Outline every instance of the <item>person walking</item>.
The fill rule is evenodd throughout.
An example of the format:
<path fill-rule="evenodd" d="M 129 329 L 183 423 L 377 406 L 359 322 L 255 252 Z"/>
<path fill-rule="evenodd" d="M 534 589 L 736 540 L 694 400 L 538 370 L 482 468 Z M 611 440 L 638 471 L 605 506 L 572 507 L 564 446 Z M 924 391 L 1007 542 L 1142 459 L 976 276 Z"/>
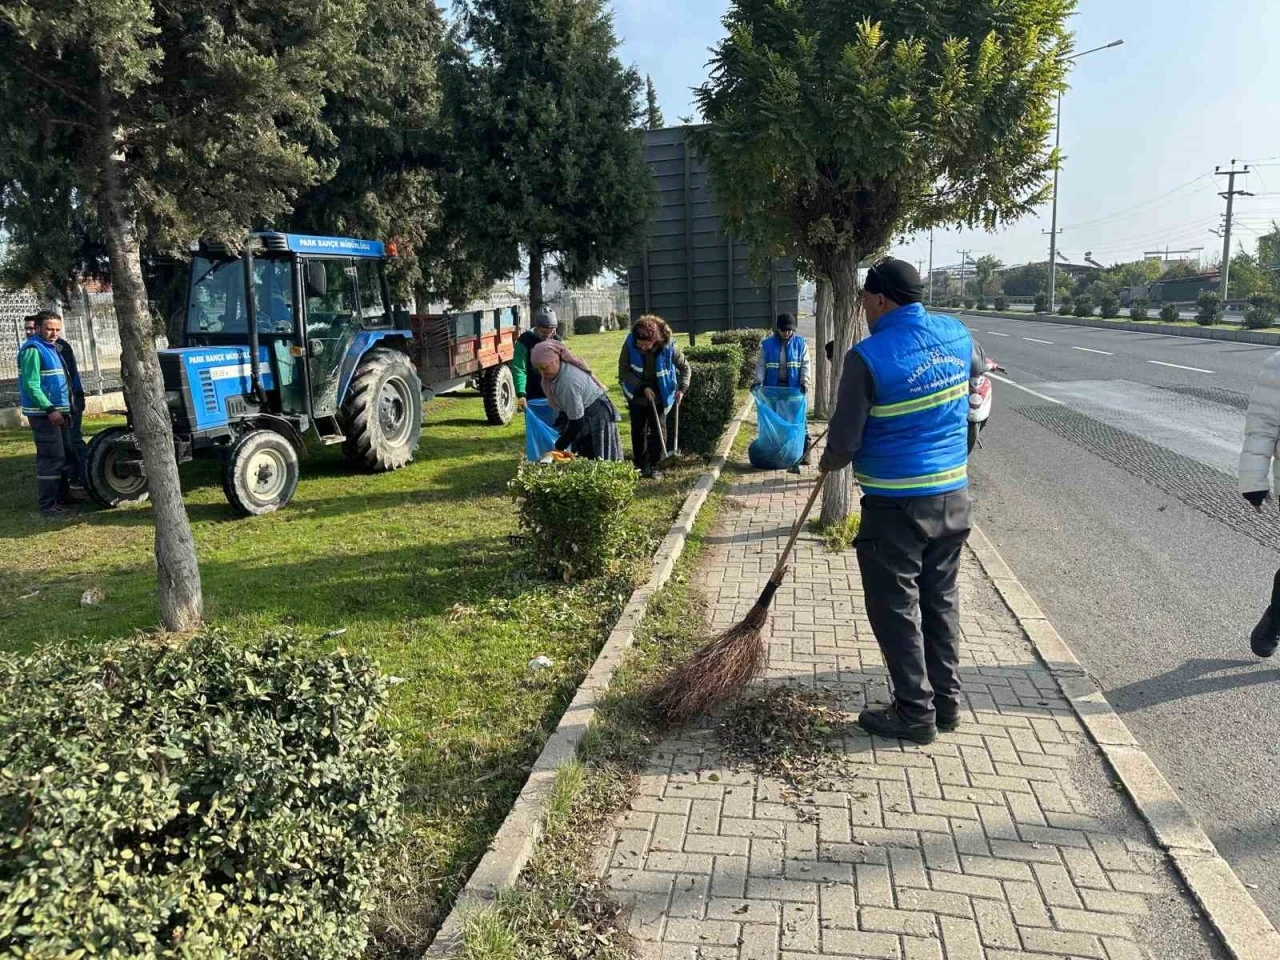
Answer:
<path fill-rule="evenodd" d="M 35 318 L 35 333 L 28 337 L 19 351 L 19 393 L 22 412 L 30 424 L 36 449 L 36 465 L 38 508 L 42 518 L 57 519 L 66 515 L 66 501 L 75 464 L 71 435 L 72 385 L 62 358 L 56 345 L 62 330 L 61 318 L 51 311 L 41 311 Z"/>
<path fill-rule="evenodd" d="M 892 679 L 894 700 L 888 707 L 863 710 L 858 721 L 869 733 L 926 744 L 958 727 L 960 706 L 958 573 L 962 549 L 971 529 L 971 510 L 967 474 L 968 381 L 977 364 L 972 336 L 960 320 L 927 312 L 921 303 L 923 285 L 916 269 L 902 260 L 884 259 L 868 270 L 861 301 L 872 333 L 848 352 L 820 468 L 831 472 L 852 464 L 863 493 L 860 531 L 855 542 L 868 617 Z"/>
<path fill-rule="evenodd" d="M 783 312 L 777 316 L 775 333 L 761 342 L 756 361 L 752 387 L 783 387 L 800 390 L 802 394 L 808 395 L 812 382 L 812 362 L 805 339 L 796 332 L 798 324 L 795 315 Z M 811 461 L 812 439 L 806 426 L 806 433 L 803 454 L 798 466 L 808 466 Z"/>
<path fill-rule="evenodd" d="M 517 339 L 512 362 L 512 371 L 519 410 L 526 410 L 528 400 L 544 399 L 542 380 L 533 368 L 530 355 L 538 344 L 550 338 L 560 339 L 557 315 L 551 307 L 542 306 L 535 312 L 533 325 Z"/>
<path fill-rule="evenodd" d="M 692 368 L 675 342 L 671 329 L 659 316 L 645 315 L 637 320 L 621 348 L 618 364 L 619 379 L 628 404 L 634 465 L 648 478 L 662 478 L 659 466 L 664 454 L 662 423 L 673 408 L 682 400 L 690 385 Z"/>
<path fill-rule="evenodd" d="M 1243 441 L 1238 470 L 1239 491 L 1258 514 L 1263 513 L 1263 504 L 1271 497 L 1273 472 L 1280 489 L 1280 401 L 1280 352 L 1275 352 L 1265 362 L 1256 382 L 1247 408 Z M 1251 651 L 1258 657 L 1270 658 L 1280 646 L 1280 569 L 1274 575 L 1270 602 L 1250 636 Z"/>
<path fill-rule="evenodd" d="M 590 459 L 617 461 L 623 460 L 622 446 L 617 427 L 618 416 L 604 386 L 585 363 L 574 355 L 564 344 L 551 338 L 536 345 L 531 354 L 531 360 L 541 375 L 543 392 L 551 408 L 559 413 L 563 426 L 555 445 L 556 449 Z"/>

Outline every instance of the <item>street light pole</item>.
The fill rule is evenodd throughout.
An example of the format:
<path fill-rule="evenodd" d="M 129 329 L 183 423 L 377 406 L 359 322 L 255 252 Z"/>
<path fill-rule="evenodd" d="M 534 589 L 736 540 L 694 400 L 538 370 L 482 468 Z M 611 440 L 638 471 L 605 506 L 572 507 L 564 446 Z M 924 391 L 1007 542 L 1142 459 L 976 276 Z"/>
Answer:
<path fill-rule="evenodd" d="M 1055 125 L 1055 155 L 1049 259 L 1049 313 L 1056 312 L 1056 250 L 1059 176 L 1060 162 L 1059 154 L 1061 117 L 1062 89 L 1058 89 Z M 1092 53 L 1122 45 L 1125 41 L 1121 39 L 1105 45 L 1090 49 L 1066 58 L 1063 62 L 1068 63 Z"/>

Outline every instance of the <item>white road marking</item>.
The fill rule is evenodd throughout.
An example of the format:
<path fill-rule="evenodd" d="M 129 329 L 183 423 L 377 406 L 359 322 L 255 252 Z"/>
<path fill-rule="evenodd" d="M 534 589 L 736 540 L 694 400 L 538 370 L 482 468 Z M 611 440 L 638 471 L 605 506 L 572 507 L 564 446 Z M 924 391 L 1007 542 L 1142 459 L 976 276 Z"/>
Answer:
<path fill-rule="evenodd" d="M 1048 345 L 1053 345 L 1053 342 L 1049 341 L 1041 340 L 1034 338 L 1026 337 L 1021 338 L 1025 341 L 1038 343 Z"/>
<path fill-rule="evenodd" d="M 1111 352 L 1078 346 L 1072 346 L 1072 348 L 1080 351 L 1103 355 L 1110 356 L 1115 355 Z"/>
<path fill-rule="evenodd" d="M 1002 333 L 995 331 L 987 331 L 988 334 L 1000 337 L 1010 337 L 1011 335 L 1006 333 Z"/>
<path fill-rule="evenodd" d="M 1061 401 L 1038 392 L 1015 382 L 1005 377 L 992 373 L 988 373 L 987 376 L 993 379 L 1021 390 L 1031 395 L 1048 402 L 1059 405 L 1064 405 Z"/>
<path fill-rule="evenodd" d="M 1148 363 L 1182 370 L 1212 375 L 1213 371 L 1205 369 L 1154 360 L 1147 360 Z"/>

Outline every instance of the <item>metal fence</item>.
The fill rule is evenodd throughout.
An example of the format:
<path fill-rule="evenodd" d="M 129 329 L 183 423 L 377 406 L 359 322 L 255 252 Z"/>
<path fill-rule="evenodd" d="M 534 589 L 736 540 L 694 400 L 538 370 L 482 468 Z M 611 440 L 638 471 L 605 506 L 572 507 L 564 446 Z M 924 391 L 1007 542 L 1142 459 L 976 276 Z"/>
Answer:
<path fill-rule="evenodd" d="M 63 337 L 73 346 L 86 393 L 99 395 L 120 389 L 120 362 L 121 348 L 111 293 L 84 293 L 74 302 L 59 305 L 65 327 Z M 23 319 L 42 307 L 36 295 L 25 291 L 15 292 L 0 292 L 0 407 L 17 405 L 18 401 L 17 377 L 17 352 L 24 339 Z"/>

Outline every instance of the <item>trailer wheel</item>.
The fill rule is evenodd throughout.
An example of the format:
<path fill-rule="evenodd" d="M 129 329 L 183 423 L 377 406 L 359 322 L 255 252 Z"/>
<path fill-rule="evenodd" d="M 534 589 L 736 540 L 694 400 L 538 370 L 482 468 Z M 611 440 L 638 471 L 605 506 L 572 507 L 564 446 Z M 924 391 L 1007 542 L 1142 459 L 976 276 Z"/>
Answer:
<path fill-rule="evenodd" d="M 85 475 L 87 490 L 94 501 L 106 508 L 113 508 L 123 504 L 146 501 L 149 496 L 148 486 L 146 477 L 124 473 L 119 469 L 120 453 L 115 441 L 132 434 L 127 427 L 109 427 L 95 435 L 90 441 L 87 448 Z"/>
<path fill-rule="evenodd" d="M 375 348 L 367 353 L 353 376 L 340 413 L 340 421 L 346 437 L 342 450 L 347 461 L 375 472 L 399 470 L 411 461 L 419 443 L 422 423 L 422 388 L 418 375 L 408 357 L 399 351 L 385 348 Z"/>
<path fill-rule="evenodd" d="M 483 395 L 486 416 L 489 423 L 495 425 L 505 425 L 511 422 L 516 412 L 517 400 L 513 375 L 509 366 L 504 364 L 485 371 L 481 379 L 481 391 Z"/>
<path fill-rule="evenodd" d="M 286 505 L 295 493 L 299 477 L 299 463 L 296 451 L 288 439 L 272 430 L 256 429 L 243 435 L 232 448 L 224 464 L 223 485 L 225 494 L 232 506 L 245 515 L 258 516 L 273 512 Z"/>

